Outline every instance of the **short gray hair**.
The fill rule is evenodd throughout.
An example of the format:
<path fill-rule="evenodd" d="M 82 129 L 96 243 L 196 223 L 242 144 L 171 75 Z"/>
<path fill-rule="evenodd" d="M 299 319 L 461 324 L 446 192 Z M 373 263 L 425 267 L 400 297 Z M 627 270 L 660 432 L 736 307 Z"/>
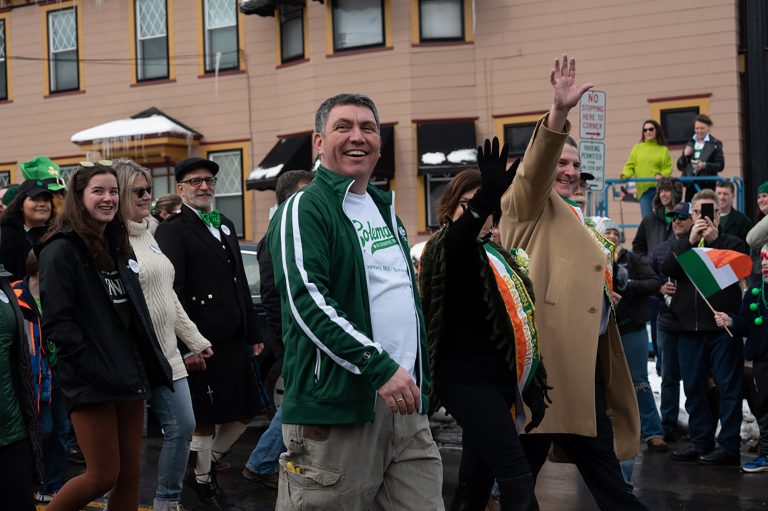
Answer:
<path fill-rule="evenodd" d="M 367 96 L 357 93 L 342 93 L 326 99 L 317 109 L 315 117 L 315 131 L 319 133 L 323 133 L 331 110 L 336 106 L 345 105 L 359 105 L 370 109 L 374 116 L 377 129 L 380 133 L 380 125 L 379 114 L 373 101 Z"/>
<path fill-rule="evenodd" d="M 714 191 L 710 189 L 705 188 L 695 193 L 691 199 L 691 203 L 692 205 L 698 201 L 703 200 L 710 200 L 718 204 L 718 199 Z"/>

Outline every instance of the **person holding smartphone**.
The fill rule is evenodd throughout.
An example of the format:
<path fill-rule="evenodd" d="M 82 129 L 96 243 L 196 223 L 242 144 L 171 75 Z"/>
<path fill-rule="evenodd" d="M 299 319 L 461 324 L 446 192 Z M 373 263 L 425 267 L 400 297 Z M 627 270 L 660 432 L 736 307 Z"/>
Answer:
<path fill-rule="evenodd" d="M 702 247 L 731 250 L 747 253 L 746 243 L 734 236 L 719 233 L 718 226 L 720 216 L 717 197 L 712 189 L 704 189 L 695 194 L 692 201 L 693 225 L 689 234 L 673 242 L 671 251 L 662 265 L 660 272 L 678 282 L 668 308 L 679 328 L 678 355 L 689 417 L 690 448 L 672 451 L 671 458 L 677 461 L 695 461 L 707 465 L 740 465 L 740 436 L 743 364 L 742 344 L 740 339 L 733 339 L 717 325 L 709 304 L 716 310 L 731 314 L 737 314 L 741 300 L 741 288 L 736 283 L 710 296 L 707 304 L 676 260 L 678 256 L 695 247 Z M 714 423 L 707 398 L 707 382 L 711 372 L 720 393 L 719 418 L 721 426 L 716 445 Z"/>

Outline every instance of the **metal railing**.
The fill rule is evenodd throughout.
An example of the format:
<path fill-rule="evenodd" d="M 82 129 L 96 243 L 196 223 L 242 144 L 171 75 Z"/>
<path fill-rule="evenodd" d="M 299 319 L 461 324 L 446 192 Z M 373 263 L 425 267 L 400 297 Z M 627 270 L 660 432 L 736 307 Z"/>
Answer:
<path fill-rule="evenodd" d="M 642 182 L 653 183 L 658 181 L 654 178 L 642 178 L 618 179 L 612 178 L 604 180 L 605 186 L 602 191 L 591 191 L 591 203 L 589 209 L 597 216 L 609 217 L 618 223 L 621 228 L 637 228 L 640 224 L 625 224 L 622 217 L 620 224 L 615 217 L 610 214 L 609 207 L 610 203 L 630 203 L 639 204 L 639 197 L 634 201 L 624 201 L 621 195 L 627 191 L 620 188 L 632 182 L 638 183 Z M 714 183 L 721 181 L 729 181 L 734 184 L 736 191 L 735 196 L 736 200 L 735 209 L 744 212 L 745 203 L 744 180 L 738 176 L 729 177 L 713 176 L 701 176 L 699 177 L 679 177 L 670 179 L 681 182 L 685 185 L 692 182 L 710 181 Z M 697 191 L 701 189 L 697 183 L 693 183 Z"/>

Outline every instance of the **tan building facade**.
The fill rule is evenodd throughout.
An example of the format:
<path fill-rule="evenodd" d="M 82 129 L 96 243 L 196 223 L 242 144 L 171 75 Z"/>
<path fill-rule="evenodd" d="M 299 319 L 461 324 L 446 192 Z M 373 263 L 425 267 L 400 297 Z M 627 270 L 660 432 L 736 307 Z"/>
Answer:
<path fill-rule="evenodd" d="M 297 149 L 312 130 L 315 110 L 324 98 L 340 92 L 363 92 L 376 102 L 387 131 L 389 156 L 377 176 L 377 182 L 396 191 L 397 208 L 414 241 L 425 236 L 432 219 L 430 208 L 451 173 L 472 164 L 471 149 L 487 136 L 506 136 L 518 150 L 525 144 L 527 128 L 552 102 L 547 79 L 554 58 L 564 52 L 577 58 L 579 80 L 590 81 L 607 94 L 605 178 L 618 178 L 631 148 L 640 138 L 643 120 L 654 117 L 678 136 L 670 149 L 675 160 L 679 156 L 684 125 L 697 112 L 709 114 L 714 121 L 713 134 L 723 141 L 726 164 L 723 176 L 739 176 L 743 169 L 737 0 L 624 0 L 620 2 L 600 0 L 406 0 L 244 1 L 241 9 L 273 16 L 240 13 L 238 0 L 59 0 L 47 2 L 0 0 L 0 179 L 21 180 L 18 164 L 37 155 L 47 155 L 66 169 L 84 159 L 131 157 L 153 169 L 155 196 L 173 189 L 172 165 L 190 154 L 216 159 L 222 166 L 216 205 L 235 220 L 244 238 L 259 239 L 266 229 L 273 192 L 246 190 L 246 180 L 270 182 L 301 151 L 308 166 L 307 148 Z M 623 223 L 639 223 L 638 205 L 622 205 Z M 619 216 L 619 203 L 610 201 L 609 214 Z"/>

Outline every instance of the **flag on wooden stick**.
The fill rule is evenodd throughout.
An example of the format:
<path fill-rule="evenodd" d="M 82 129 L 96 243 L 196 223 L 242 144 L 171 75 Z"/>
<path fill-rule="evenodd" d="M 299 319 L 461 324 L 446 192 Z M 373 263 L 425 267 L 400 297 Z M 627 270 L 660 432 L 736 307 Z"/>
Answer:
<path fill-rule="evenodd" d="M 699 291 L 704 297 L 708 297 L 740 281 L 751 273 L 752 262 L 749 256 L 738 251 L 697 247 L 684 252 L 677 257 L 677 261 Z"/>

